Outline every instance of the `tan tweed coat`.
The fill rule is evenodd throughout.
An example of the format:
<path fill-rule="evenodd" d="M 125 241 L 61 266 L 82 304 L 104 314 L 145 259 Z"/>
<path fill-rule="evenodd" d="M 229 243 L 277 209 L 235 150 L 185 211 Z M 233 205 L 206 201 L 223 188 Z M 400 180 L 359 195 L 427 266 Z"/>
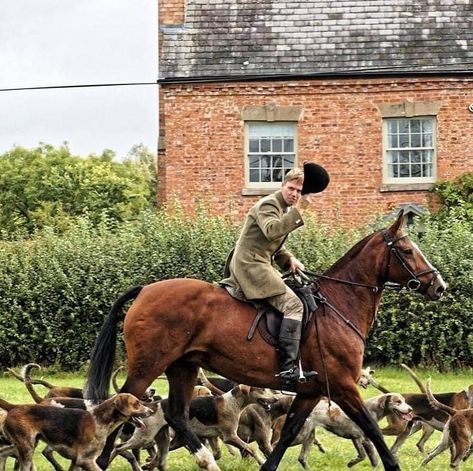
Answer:
<path fill-rule="evenodd" d="M 267 196 L 258 201 L 249 212 L 233 253 L 227 263 L 230 276 L 222 282 L 241 290 L 248 299 L 262 299 L 285 293 L 285 285 L 279 272 L 271 263 L 275 262 L 282 270 L 287 270 L 289 266 L 289 261 L 292 255 L 283 245 L 288 234 L 304 224 L 301 214 L 296 208 L 288 208 L 283 198 L 281 190 Z"/>

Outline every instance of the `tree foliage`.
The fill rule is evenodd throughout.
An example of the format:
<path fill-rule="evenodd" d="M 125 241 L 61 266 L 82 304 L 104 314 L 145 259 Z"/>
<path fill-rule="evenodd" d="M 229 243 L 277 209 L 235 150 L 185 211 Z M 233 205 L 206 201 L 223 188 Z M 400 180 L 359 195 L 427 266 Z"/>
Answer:
<path fill-rule="evenodd" d="M 437 184 L 432 191 L 439 196 L 442 206 L 436 217 L 438 220 L 447 219 L 453 215 L 473 225 L 473 172 L 468 172 L 451 181 L 447 181 Z"/>
<path fill-rule="evenodd" d="M 67 146 L 57 148 L 46 144 L 42 144 L 32 149 L 16 147 L 0 156 L 0 225 L 3 238 L 32 234 L 37 230 L 47 226 L 62 230 L 69 226 L 73 220 L 86 214 L 93 223 L 98 223 L 104 216 L 119 222 L 135 217 L 154 202 L 152 186 L 155 176 L 150 171 L 149 162 L 130 158 L 122 162 L 113 161 L 114 153 L 107 150 L 98 156 L 94 155 L 83 158 L 72 155 Z M 140 149 L 142 157 L 145 149 Z"/>

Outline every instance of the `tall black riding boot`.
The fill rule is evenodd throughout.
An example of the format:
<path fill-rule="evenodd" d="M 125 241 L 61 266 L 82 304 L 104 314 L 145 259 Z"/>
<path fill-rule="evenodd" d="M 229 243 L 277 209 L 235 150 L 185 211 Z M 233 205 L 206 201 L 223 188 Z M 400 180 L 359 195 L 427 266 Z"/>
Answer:
<path fill-rule="evenodd" d="M 302 325 L 301 321 L 291 319 L 283 318 L 279 333 L 278 344 L 280 367 L 280 373 L 277 375 L 284 385 L 291 385 L 297 382 L 302 382 L 313 379 L 318 374 L 314 371 L 303 372 L 303 377 L 301 377 L 298 363 L 300 342 Z"/>

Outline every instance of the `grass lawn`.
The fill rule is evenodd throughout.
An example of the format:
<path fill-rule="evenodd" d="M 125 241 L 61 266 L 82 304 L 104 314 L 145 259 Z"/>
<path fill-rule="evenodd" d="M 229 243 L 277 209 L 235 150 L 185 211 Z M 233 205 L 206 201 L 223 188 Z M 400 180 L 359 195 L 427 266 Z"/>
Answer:
<path fill-rule="evenodd" d="M 356 455 L 351 441 L 337 437 L 319 428 L 318 437 L 328 452 L 322 454 L 314 447 L 310 454 L 309 465 L 311 470 L 347 470 L 346 463 Z M 432 387 L 435 392 L 460 391 L 473 382 L 473 370 L 465 370 L 461 372 L 449 373 L 440 373 L 433 371 L 417 371 L 423 381 L 432 376 Z M 376 368 L 376 380 L 389 390 L 403 392 L 418 392 L 417 387 L 404 370 L 391 368 Z M 31 397 L 22 383 L 3 373 L 0 377 L 0 397 L 14 403 L 22 403 L 31 402 Z M 422 458 L 414 444 L 421 437 L 419 433 L 409 438 L 399 452 L 401 469 L 408 471 L 418 469 Z M 223 447 L 223 457 L 219 462 L 222 471 L 255 471 L 260 468 L 255 462 L 234 457 Z M 171 452 L 168 459 L 169 471 L 177 471 L 198 470 L 193 457 L 184 449 Z M 84 383 L 84 375 L 53 372 L 43 372 L 43 378 L 54 385 L 82 387 Z M 285 471 L 304 470 L 297 460 L 301 446 L 288 449 L 278 470 Z M 444 471 L 449 469 L 449 453 L 446 452 L 436 458 L 426 467 L 426 471 Z M 52 467 L 37 451 L 35 461 L 38 471 L 49 471 Z M 109 469 L 116 471 L 131 469 L 126 461 L 118 457 Z M 167 392 L 167 381 L 160 378 L 153 383 L 158 393 L 165 396 Z M 434 448 L 441 436 L 440 432 L 436 432 L 427 444 L 428 451 Z M 373 469 L 367 460 L 355 466 L 356 470 L 368 470 Z M 378 395 L 378 391 L 371 388 L 361 392 L 366 398 Z M 463 470 L 473 470 L 473 458 L 463 465 Z M 38 384 L 35 389 L 43 396 L 47 390 Z M 13 460 L 8 460 L 7 471 L 13 470 Z M 394 441 L 394 437 L 387 437 L 386 441 L 390 446 Z M 40 443 L 37 450 L 42 450 L 44 446 Z M 123 377 L 119 377 L 119 383 L 123 381 Z M 66 469 L 67 462 L 62 460 Z M 33 373 L 38 374 L 37 369 Z"/>

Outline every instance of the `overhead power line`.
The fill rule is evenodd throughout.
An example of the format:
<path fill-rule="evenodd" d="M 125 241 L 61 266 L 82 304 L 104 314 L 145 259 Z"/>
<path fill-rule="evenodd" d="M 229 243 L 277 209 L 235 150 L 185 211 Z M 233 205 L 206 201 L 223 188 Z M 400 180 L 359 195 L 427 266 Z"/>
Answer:
<path fill-rule="evenodd" d="M 0 92 L 14 91 L 35 90 L 61 89 L 76 88 L 108 87 L 127 86 L 138 86 L 153 85 L 157 85 L 157 81 L 153 82 L 136 82 L 114 83 L 88 84 L 59 85 L 44 86 L 24 87 L 4 88 L 0 88 Z"/>

